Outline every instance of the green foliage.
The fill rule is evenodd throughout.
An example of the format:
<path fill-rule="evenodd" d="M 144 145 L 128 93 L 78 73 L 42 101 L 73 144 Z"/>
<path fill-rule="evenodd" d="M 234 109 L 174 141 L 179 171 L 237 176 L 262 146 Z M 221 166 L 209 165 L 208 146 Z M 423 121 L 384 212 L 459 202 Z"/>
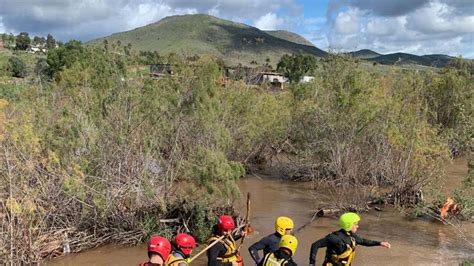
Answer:
<path fill-rule="evenodd" d="M 464 151 L 471 149 L 474 145 L 472 142 L 474 129 L 474 106 L 473 102 L 474 94 L 474 78 L 472 71 L 474 65 L 471 61 L 460 59 L 455 59 L 438 75 L 430 77 L 430 85 L 425 92 L 425 96 L 429 110 L 429 121 L 434 125 L 439 127 L 443 135 L 447 137 L 454 148 Z"/>
<path fill-rule="evenodd" d="M 217 193 L 223 195 L 229 196 L 233 195 L 234 196 L 238 195 L 238 189 L 235 183 L 237 179 L 245 174 L 245 170 L 241 164 L 237 162 L 233 162 L 228 160 L 223 153 L 209 150 L 202 148 L 198 148 L 191 158 L 189 165 L 189 175 L 197 180 L 197 184 L 206 188 L 209 193 Z"/>
<path fill-rule="evenodd" d="M 421 76 L 415 73 L 403 74 L 393 73 L 383 76 L 362 70 L 358 61 L 346 56 L 333 55 L 325 59 L 316 74 L 317 79 L 313 83 L 296 85 L 291 89 L 294 99 L 294 114 L 291 139 L 294 139 L 298 151 L 316 171 L 313 175 L 329 179 L 340 185 L 359 184 L 381 186 L 388 186 L 394 189 L 395 202 L 401 204 L 410 204 L 410 200 L 416 191 L 425 185 L 427 180 L 439 174 L 439 165 L 445 157 L 446 151 L 442 139 L 437 135 L 437 131 L 428 124 L 426 112 L 422 99 L 426 86 Z"/>
<path fill-rule="evenodd" d="M 164 63 L 164 59 L 162 56 L 161 57 L 157 51 L 140 51 L 139 54 L 141 58 L 140 62 L 147 65 Z"/>
<path fill-rule="evenodd" d="M 468 176 L 466 176 L 462 183 L 462 186 L 454 191 L 454 199 L 460 206 L 461 216 L 465 219 L 471 219 L 474 215 L 474 162 L 470 161 L 468 165 L 469 169 Z"/>
<path fill-rule="evenodd" d="M 86 52 L 82 44 L 78 41 L 72 40 L 67 43 L 63 46 L 57 49 L 53 49 L 48 51 L 47 59 L 47 63 L 49 66 L 49 73 L 51 76 L 55 76 L 62 70 L 66 67 L 70 67 L 77 61 L 84 59 Z"/>
<path fill-rule="evenodd" d="M 26 32 L 20 32 L 16 37 L 16 49 L 19 50 L 27 50 L 30 46 L 31 40 L 28 33 Z"/>
<path fill-rule="evenodd" d="M 35 45 L 41 45 L 39 46 L 46 45 L 46 39 L 43 37 L 35 36 L 33 39 L 32 43 Z"/>
<path fill-rule="evenodd" d="M 48 64 L 46 59 L 42 58 L 41 58 L 37 60 L 34 70 L 35 75 L 41 80 L 46 80 L 51 76 L 49 64 Z"/>
<path fill-rule="evenodd" d="M 52 35 L 50 34 L 47 35 L 46 44 L 46 48 L 49 50 L 56 48 L 56 41 Z"/>
<path fill-rule="evenodd" d="M 316 69 L 317 65 L 317 61 L 315 57 L 310 55 L 304 55 L 299 53 L 291 55 L 286 54 L 282 56 L 277 66 L 277 70 L 283 72 L 285 76 L 289 79 L 290 82 L 299 82 L 304 75 L 310 74 Z"/>
<path fill-rule="evenodd" d="M 25 78 L 27 75 L 27 67 L 24 61 L 18 57 L 11 57 L 8 62 L 8 66 L 7 68 L 9 72 L 10 72 L 12 77 L 23 78 Z"/>

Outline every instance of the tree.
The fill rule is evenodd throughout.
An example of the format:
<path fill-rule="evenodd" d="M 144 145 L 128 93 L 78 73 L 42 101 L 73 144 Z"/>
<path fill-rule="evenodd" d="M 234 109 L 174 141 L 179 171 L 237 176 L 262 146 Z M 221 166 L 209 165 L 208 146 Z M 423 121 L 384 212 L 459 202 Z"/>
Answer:
<path fill-rule="evenodd" d="M 21 32 L 16 38 L 16 49 L 21 50 L 27 50 L 30 46 L 31 40 L 28 33 L 26 32 Z"/>
<path fill-rule="evenodd" d="M 6 46 L 6 44 L 8 36 L 6 33 L 2 33 L 1 35 L 1 39 L 4 45 Z"/>
<path fill-rule="evenodd" d="M 12 76 L 15 77 L 22 78 L 26 77 L 27 73 L 27 69 L 26 65 L 20 58 L 16 57 L 10 57 L 8 63 L 8 69 Z"/>
<path fill-rule="evenodd" d="M 299 82 L 303 76 L 314 71 L 317 65 L 316 57 L 309 55 L 297 54 L 289 55 L 287 54 L 282 57 L 277 65 L 277 70 L 282 71 L 284 75 L 288 78 L 290 82 Z"/>
<path fill-rule="evenodd" d="M 68 67 L 81 58 L 85 54 L 85 50 L 80 41 L 72 40 L 67 43 L 59 48 L 48 51 L 47 59 L 47 63 L 49 66 L 49 72 L 51 76 L 55 75 L 58 72 L 62 70 L 65 66 Z"/>
<path fill-rule="evenodd" d="M 35 36 L 33 39 L 33 44 L 41 47 L 45 47 L 44 46 L 46 43 L 46 39 L 43 37 Z"/>
<path fill-rule="evenodd" d="M 51 76 L 49 72 L 50 70 L 49 66 L 46 60 L 47 59 L 41 58 L 39 59 L 38 59 L 36 64 L 35 67 L 34 72 L 37 77 L 42 80 L 46 80 L 47 78 Z"/>
<path fill-rule="evenodd" d="M 46 44 L 46 48 L 50 50 L 51 49 L 57 48 L 56 47 L 56 41 L 52 35 L 50 34 L 47 35 Z"/>

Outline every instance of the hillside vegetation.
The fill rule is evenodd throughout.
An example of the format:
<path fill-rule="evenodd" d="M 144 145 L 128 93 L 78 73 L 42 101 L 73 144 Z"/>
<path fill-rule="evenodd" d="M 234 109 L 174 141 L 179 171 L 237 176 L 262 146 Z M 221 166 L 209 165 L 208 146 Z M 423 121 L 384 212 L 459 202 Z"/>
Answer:
<path fill-rule="evenodd" d="M 293 33 L 279 31 L 273 32 L 266 32 L 247 25 L 221 19 L 207 15 L 184 15 L 167 17 L 155 23 L 126 32 L 116 33 L 109 36 L 91 41 L 90 44 L 102 46 L 104 39 L 113 44 L 119 41 L 124 45 L 131 44 L 134 51 L 157 51 L 163 55 L 170 53 L 184 54 L 188 56 L 210 54 L 224 59 L 227 64 L 234 65 L 241 64 L 248 65 L 252 62 L 262 65 L 268 58 L 274 65 L 285 54 L 290 54 L 299 52 L 319 56 L 325 56 L 325 52 L 309 44 L 304 38 Z"/>

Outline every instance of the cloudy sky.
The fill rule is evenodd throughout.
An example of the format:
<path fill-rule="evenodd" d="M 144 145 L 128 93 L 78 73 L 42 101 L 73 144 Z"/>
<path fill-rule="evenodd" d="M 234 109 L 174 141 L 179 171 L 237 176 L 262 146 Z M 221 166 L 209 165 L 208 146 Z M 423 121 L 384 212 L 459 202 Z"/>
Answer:
<path fill-rule="evenodd" d="M 203 13 L 248 24 L 264 30 L 284 29 L 301 34 L 321 49 L 337 51 L 349 51 L 367 48 L 383 53 L 400 52 L 419 54 L 435 54 L 439 53 L 474 58 L 474 0 L 81 0 L 0 0 L 0 32 L 17 32 L 26 31 L 33 35 L 46 36 L 49 32 L 61 40 L 78 39 L 84 41 L 122 31 L 128 30 L 154 22 L 171 15 Z"/>

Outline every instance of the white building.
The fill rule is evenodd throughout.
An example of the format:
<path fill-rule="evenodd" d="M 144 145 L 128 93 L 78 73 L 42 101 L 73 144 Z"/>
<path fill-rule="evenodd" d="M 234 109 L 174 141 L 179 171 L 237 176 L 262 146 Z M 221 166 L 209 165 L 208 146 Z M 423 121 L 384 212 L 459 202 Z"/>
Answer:
<path fill-rule="evenodd" d="M 303 76 L 300 81 L 301 83 L 305 83 L 313 81 L 315 78 L 314 76 Z"/>

